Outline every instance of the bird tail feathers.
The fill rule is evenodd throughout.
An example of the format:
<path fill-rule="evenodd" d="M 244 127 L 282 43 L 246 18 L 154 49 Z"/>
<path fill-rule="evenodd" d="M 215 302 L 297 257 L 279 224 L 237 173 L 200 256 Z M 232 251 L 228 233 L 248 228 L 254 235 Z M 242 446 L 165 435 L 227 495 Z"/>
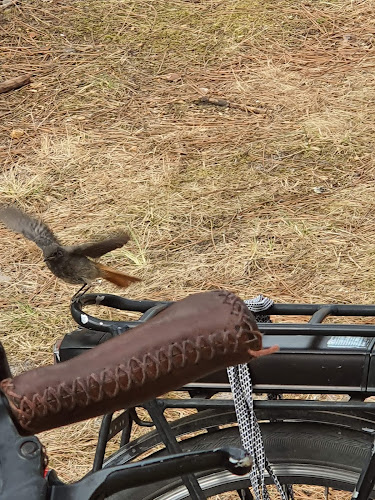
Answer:
<path fill-rule="evenodd" d="M 99 263 L 95 263 L 98 269 L 101 277 L 120 287 L 126 288 L 132 283 L 141 281 L 140 279 L 132 276 L 130 276 L 115 270 L 105 265 Z"/>

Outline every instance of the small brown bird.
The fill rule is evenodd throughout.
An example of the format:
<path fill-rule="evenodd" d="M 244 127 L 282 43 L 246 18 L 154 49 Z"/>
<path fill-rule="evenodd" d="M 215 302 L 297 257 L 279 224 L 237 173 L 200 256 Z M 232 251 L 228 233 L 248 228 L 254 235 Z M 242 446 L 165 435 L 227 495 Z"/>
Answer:
<path fill-rule="evenodd" d="M 90 259 L 99 257 L 126 244 L 130 238 L 126 233 L 118 234 L 101 241 L 72 246 L 63 246 L 45 223 L 30 216 L 14 206 L 0 206 L 0 218 L 7 227 L 15 232 L 23 234 L 28 239 L 34 242 L 42 250 L 45 263 L 55 276 L 69 283 L 86 286 L 91 284 L 96 278 L 103 278 L 120 287 L 128 287 L 131 283 L 141 281 L 135 277 L 129 276 Z"/>

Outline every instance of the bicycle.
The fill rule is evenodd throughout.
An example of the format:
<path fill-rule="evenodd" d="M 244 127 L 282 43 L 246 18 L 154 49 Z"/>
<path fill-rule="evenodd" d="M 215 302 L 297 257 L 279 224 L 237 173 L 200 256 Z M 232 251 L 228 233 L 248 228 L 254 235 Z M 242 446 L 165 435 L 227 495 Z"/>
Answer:
<path fill-rule="evenodd" d="M 264 348 L 279 343 L 281 352 L 252 361 L 251 367 L 255 393 L 268 394 L 268 399 L 254 402 L 268 457 L 277 476 L 284 485 L 302 484 L 315 485 L 351 492 L 356 488 L 355 499 L 375 498 L 375 493 L 372 489 L 375 466 L 373 451 L 375 427 L 375 404 L 363 400 L 375 394 L 375 368 L 373 354 L 375 343 L 375 326 L 368 324 L 342 324 L 342 318 L 353 316 L 367 318 L 375 316 L 375 306 L 359 305 L 292 304 L 274 304 L 264 313 L 284 319 L 293 316 L 306 317 L 306 322 L 270 323 L 257 323 L 263 334 Z M 142 405 L 150 415 L 156 429 L 134 441 L 129 441 L 131 425 L 151 426 L 148 422 L 140 421 L 135 408 L 126 411 L 112 422 L 110 414 L 103 418 L 93 470 L 130 462 L 145 454 L 155 458 L 174 450 L 186 452 L 194 450 L 208 450 L 222 445 L 241 446 L 232 399 L 212 399 L 214 395 L 231 391 L 225 369 L 180 387 L 189 393 L 190 399 L 158 399 Z M 83 324 L 80 316 L 86 305 L 99 303 L 107 307 L 140 312 L 140 321 L 146 320 L 170 304 L 165 302 L 131 301 L 114 296 L 89 294 L 73 304 L 71 309 L 74 319 L 85 328 L 65 337 L 59 353 L 66 358 L 90 347 L 88 337 L 95 344 L 130 328 L 137 326 L 138 322 L 109 322 L 87 315 Z M 111 500 L 174 500 L 192 497 L 186 486 L 190 486 L 185 477 L 124 491 L 114 496 Z M 240 498 L 250 499 L 249 479 L 214 469 L 197 474 L 203 495 L 219 495 L 227 491 L 238 491 Z M 285 398 L 287 394 L 344 394 L 349 396 L 349 401 L 324 401 Z M 186 408 L 199 410 L 196 414 L 168 423 L 163 414 L 167 408 Z M 119 432 L 123 432 L 120 448 L 115 454 L 104 460 L 105 443 Z M 329 317 L 341 319 L 340 323 L 322 323 Z M 155 446 L 165 446 L 163 451 L 153 451 Z"/>
<path fill-rule="evenodd" d="M 375 306 L 334 306 L 277 304 L 268 309 L 267 314 L 311 315 L 310 323 L 300 324 L 261 323 L 260 328 L 265 334 L 263 343 L 266 348 L 277 341 L 281 348 L 280 354 L 253 360 L 251 364 L 256 391 L 270 395 L 268 400 L 255 401 L 257 416 L 261 423 L 267 454 L 282 484 L 317 484 L 352 491 L 357 483 L 359 492 L 356 499 L 363 500 L 372 489 L 374 460 L 371 452 L 375 427 L 374 404 L 364 402 L 365 398 L 374 393 L 374 369 L 372 355 L 374 328 L 370 325 L 321 324 L 328 315 L 375 316 Z M 241 447 L 232 400 L 211 398 L 214 394 L 230 390 L 224 367 L 207 377 L 195 372 L 180 388 L 190 393 L 191 399 L 152 399 L 145 403 L 137 401 L 112 420 L 112 412 L 105 415 L 102 422 L 92 471 L 80 482 L 67 486 L 59 482 L 54 472 L 50 471 L 43 483 L 40 477 L 42 451 L 35 452 L 36 438 L 27 439 L 27 452 L 38 455 L 38 484 L 48 489 L 49 498 L 108 498 L 115 500 L 201 498 L 231 490 L 237 491 L 240 498 L 251 499 L 248 478 L 235 475 L 246 473 L 250 467 L 249 458 L 240 451 L 217 450 L 219 444 Z M 84 359 L 75 355 L 100 343 L 113 336 L 124 339 L 138 330 L 126 331 L 144 324 L 150 327 L 164 309 L 168 309 L 171 303 L 147 301 L 131 301 L 112 295 L 88 294 L 71 303 L 72 316 L 85 328 L 67 335 L 55 353 L 62 361 L 73 353 L 74 360 Z M 143 316 L 136 322 L 113 322 L 92 317 L 83 311 L 84 306 L 95 303 L 124 310 L 139 311 Z M 282 394 L 301 393 L 351 394 L 350 402 L 305 401 L 278 399 Z M 197 408 L 197 413 L 170 423 L 164 418 L 164 409 L 177 408 Z M 130 442 L 130 431 L 133 424 L 144 426 L 155 425 L 156 430 Z M 104 459 L 106 442 L 121 431 L 121 442 L 118 452 Z M 140 420 L 136 409 L 139 405 L 145 407 L 153 419 L 153 424 Z M 323 374 L 316 371 L 319 353 L 329 355 Z M 4 420 L 15 427 L 9 419 L 9 413 L 0 407 L 0 428 L 4 437 Z M 0 448 L 0 456 L 5 457 L 14 446 L 14 436 Z M 7 486 L 20 483 L 20 472 L 9 475 Z M 285 365 L 292 363 L 300 378 L 297 382 Z M 25 468 L 21 477 L 36 476 L 36 471 Z M 300 341 L 299 348 L 288 354 L 297 337 Z M 10 376 L 3 358 L 2 378 Z M 36 429 L 48 425 L 42 413 L 42 423 L 37 420 Z M 62 363 L 48 368 L 54 373 L 67 363 Z M 78 408 L 79 418 L 89 416 L 85 406 L 83 412 Z M 48 422 L 49 427 L 57 425 L 56 415 L 52 415 L 54 422 Z M 350 339 L 350 350 L 343 345 L 346 338 Z M 157 445 L 164 445 L 164 450 L 154 452 Z M 146 454 L 145 461 L 133 461 Z M 306 366 L 313 368 L 312 372 L 301 369 Z M 14 494 L 5 498 L 24 498 Z M 19 414 L 13 415 L 19 426 Z M 28 498 L 33 498 L 28 487 Z"/>

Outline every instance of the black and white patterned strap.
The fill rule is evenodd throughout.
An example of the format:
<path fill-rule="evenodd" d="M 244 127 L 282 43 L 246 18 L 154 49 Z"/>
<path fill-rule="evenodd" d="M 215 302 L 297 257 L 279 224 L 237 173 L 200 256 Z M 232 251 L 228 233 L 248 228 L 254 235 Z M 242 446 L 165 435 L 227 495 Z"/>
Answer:
<path fill-rule="evenodd" d="M 235 408 L 242 444 L 244 448 L 253 458 L 254 464 L 250 473 L 250 479 L 255 500 L 270 500 L 265 481 L 265 471 L 270 476 L 279 493 L 281 500 L 286 500 L 293 499 L 293 491 L 289 488 L 285 491 L 273 471 L 266 457 L 260 429 L 255 415 L 252 394 L 252 382 L 248 364 L 243 364 L 227 368 L 227 371 L 232 390 Z M 257 322 L 271 322 L 270 318 L 266 311 L 271 307 L 273 301 L 266 297 L 259 295 L 253 299 L 245 300 L 246 305 L 255 315 Z"/>

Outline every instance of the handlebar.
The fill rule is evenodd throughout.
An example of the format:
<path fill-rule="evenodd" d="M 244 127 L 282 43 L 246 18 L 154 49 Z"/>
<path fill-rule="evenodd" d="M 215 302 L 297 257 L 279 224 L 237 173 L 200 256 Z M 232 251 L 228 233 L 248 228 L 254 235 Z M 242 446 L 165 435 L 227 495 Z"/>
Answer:
<path fill-rule="evenodd" d="M 229 366 L 247 362 L 253 357 L 274 352 L 275 348 L 262 350 L 262 337 L 252 314 L 241 299 L 226 290 L 194 294 L 170 305 L 149 320 L 79 356 L 61 364 L 38 368 L 12 378 L 8 377 L 0 382 L 0 389 L 6 397 L 16 426 L 23 435 L 29 435 L 107 413 L 126 407 L 132 407 L 182 386 L 192 381 Z"/>

